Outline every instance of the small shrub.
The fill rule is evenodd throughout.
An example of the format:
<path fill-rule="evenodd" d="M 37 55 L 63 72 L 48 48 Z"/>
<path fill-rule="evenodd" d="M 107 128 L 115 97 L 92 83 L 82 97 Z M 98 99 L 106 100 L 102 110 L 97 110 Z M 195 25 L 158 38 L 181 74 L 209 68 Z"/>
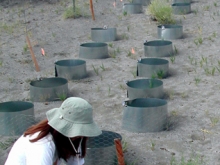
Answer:
<path fill-rule="evenodd" d="M 76 7 L 75 10 L 75 11 L 74 13 L 73 6 L 70 6 L 64 11 L 63 16 L 64 19 L 73 18 L 77 18 L 81 16 L 81 10 L 80 9 Z"/>
<path fill-rule="evenodd" d="M 152 0 L 150 5 L 147 7 L 147 11 L 149 11 L 149 12 L 153 19 L 154 19 L 160 23 L 161 24 L 174 24 L 175 22 L 174 17 L 173 19 L 172 8 L 169 3 L 165 0 Z"/>

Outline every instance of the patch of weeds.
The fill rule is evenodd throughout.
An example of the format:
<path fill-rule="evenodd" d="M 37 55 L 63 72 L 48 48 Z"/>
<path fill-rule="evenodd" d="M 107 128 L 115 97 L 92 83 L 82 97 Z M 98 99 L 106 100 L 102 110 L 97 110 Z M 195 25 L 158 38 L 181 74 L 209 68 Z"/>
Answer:
<path fill-rule="evenodd" d="M 97 68 L 93 65 L 92 64 L 93 69 L 97 76 L 98 74 L 99 76 L 99 68 Z"/>
<path fill-rule="evenodd" d="M 169 99 L 172 100 L 174 99 L 174 91 L 172 90 L 168 92 Z"/>
<path fill-rule="evenodd" d="M 106 69 L 103 63 L 102 64 L 100 67 L 102 70 L 103 71 L 107 70 Z"/>
<path fill-rule="evenodd" d="M 66 19 L 73 18 L 77 18 L 82 16 L 80 8 L 76 7 L 75 9 L 75 13 L 72 6 L 70 6 L 67 8 L 66 9 L 63 14 L 63 18 Z"/>
<path fill-rule="evenodd" d="M 175 61 L 175 55 L 171 55 L 170 58 L 171 63 L 173 64 Z"/>
<path fill-rule="evenodd" d="M 55 39 L 56 36 L 56 33 L 53 33 L 52 31 L 52 35 Z"/>
<path fill-rule="evenodd" d="M 6 32 L 6 33 L 10 34 L 14 33 L 14 28 L 15 30 L 16 25 L 9 25 L 5 23 L 0 23 L 0 31 Z"/>
<path fill-rule="evenodd" d="M 178 112 L 174 110 L 172 111 L 171 112 L 172 117 L 173 116 L 177 116 L 178 114 Z"/>
<path fill-rule="evenodd" d="M 107 45 L 111 48 L 113 48 L 113 43 L 110 43 Z"/>
<path fill-rule="evenodd" d="M 217 33 L 215 32 L 214 31 L 212 35 L 215 39 L 217 37 Z"/>
<path fill-rule="evenodd" d="M 122 20 L 122 17 L 124 16 L 120 15 L 118 17 L 119 20 Z"/>
<path fill-rule="evenodd" d="M 123 16 L 127 16 L 127 11 L 123 11 Z"/>
<path fill-rule="evenodd" d="M 196 38 L 195 37 L 194 42 L 197 46 L 202 44 L 203 42 L 203 38 L 200 36 Z"/>
<path fill-rule="evenodd" d="M 26 43 L 23 47 L 23 51 L 25 54 L 28 50 L 28 45 Z"/>
<path fill-rule="evenodd" d="M 60 99 L 58 100 L 64 101 L 67 97 L 68 96 L 64 93 L 59 93 L 61 94 L 57 94 L 57 97 Z"/>
<path fill-rule="evenodd" d="M 204 69 L 206 75 L 210 75 L 211 74 L 211 70 L 210 69 L 206 67 L 205 69 L 204 67 Z"/>
<path fill-rule="evenodd" d="M 195 9 L 193 13 L 196 15 L 198 14 L 198 8 L 196 8 L 196 11 Z"/>
<path fill-rule="evenodd" d="M 204 6 L 203 9 L 205 11 L 209 11 L 210 10 L 210 6 Z"/>
<path fill-rule="evenodd" d="M 207 62 L 207 57 L 203 57 L 202 55 L 202 61 L 206 63 L 207 66 L 208 60 Z"/>
<path fill-rule="evenodd" d="M 192 66 L 195 59 L 193 57 L 189 56 L 188 57 L 189 61 L 190 59 L 190 63 Z"/>
<path fill-rule="evenodd" d="M 127 26 L 127 30 L 129 33 L 130 29 L 130 26 Z"/>
<path fill-rule="evenodd" d="M 109 56 L 112 58 L 116 58 L 116 51 L 114 50 L 113 52 L 109 53 Z"/>
<path fill-rule="evenodd" d="M 154 151 L 155 149 L 156 143 L 155 142 L 151 140 L 151 150 Z"/>
<path fill-rule="evenodd" d="M 151 77 L 153 79 L 157 78 L 156 74 L 152 74 Z"/>
<path fill-rule="evenodd" d="M 126 87 L 121 84 L 119 86 L 120 89 L 125 90 L 126 90 Z"/>
<path fill-rule="evenodd" d="M 16 80 L 14 78 L 10 78 L 9 76 L 8 80 L 11 84 L 12 83 Z"/>
<path fill-rule="evenodd" d="M 196 86 L 200 83 L 201 79 L 202 78 L 196 77 L 194 79 Z"/>
<path fill-rule="evenodd" d="M 122 39 L 128 40 L 129 38 L 127 34 L 125 33 L 123 33 L 121 37 L 122 37 Z"/>
<path fill-rule="evenodd" d="M 173 155 L 170 162 L 170 165 L 205 165 L 205 163 L 202 156 L 192 154 L 194 155 L 190 156 L 191 157 L 187 160 L 182 156 L 180 161 L 177 161 Z"/>
<path fill-rule="evenodd" d="M 220 68 L 216 67 L 217 70 L 220 74 Z"/>
<path fill-rule="evenodd" d="M 158 21 L 159 24 L 174 24 L 175 22 L 174 18 L 173 17 L 173 13 L 171 5 L 166 1 L 168 0 L 152 0 L 150 6 L 149 4 L 146 11 L 150 11 L 149 12 L 151 16 L 154 20 Z"/>
<path fill-rule="evenodd" d="M 127 56 L 130 57 L 132 56 L 132 52 L 130 51 L 128 51 Z"/>
<path fill-rule="evenodd" d="M 216 67 L 213 67 L 211 70 L 211 75 L 214 76 L 215 74 Z"/>
<path fill-rule="evenodd" d="M 137 71 L 135 70 L 136 71 L 131 71 L 131 73 L 135 79 L 137 76 Z"/>
<path fill-rule="evenodd" d="M 128 142 L 124 140 L 122 140 L 122 148 L 123 152 L 126 152 L 128 147 Z"/>
<path fill-rule="evenodd" d="M 176 46 L 174 44 L 174 52 L 176 56 L 178 54 L 178 50 Z"/>
<path fill-rule="evenodd" d="M 119 53 L 121 52 L 120 48 L 118 47 L 117 46 L 116 52 Z"/>
<path fill-rule="evenodd" d="M 153 88 L 154 86 L 153 80 L 151 78 L 149 81 L 149 88 Z"/>
<path fill-rule="evenodd" d="M 212 127 L 216 126 L 219 121 L 219 117 L 210 117 L 211 125 Z"/>
<path fill-rule="evenodd" d="M 217 6 L 217 2 L 214 2 L 213 6 L 214 5 L 216 8 Z"/>
<path fill-rule="evenodd" d="M 162 79 L 164 77 L 165 73 L 163 70 L 160 70 L 156 72 L 157 78 Z"/>

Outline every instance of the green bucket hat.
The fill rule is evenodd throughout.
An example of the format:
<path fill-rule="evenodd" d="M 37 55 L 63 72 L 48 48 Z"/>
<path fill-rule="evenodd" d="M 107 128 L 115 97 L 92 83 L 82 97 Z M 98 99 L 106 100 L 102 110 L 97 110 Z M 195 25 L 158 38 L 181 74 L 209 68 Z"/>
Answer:
<path fill-rule="evenodd" d="M 94 123 L 93 118 L 93 110 L 91 105 L 85 100 L 81 98 L 77 97 L 69 97 L 64 101 L 60 107 L 61 108 L 55 108 L 50 110 L 46 112 L 46 115 L 48 120 L 48 124 L 56 130 L 62 134 L 67 137 L 74 137 L 79 136 L 92 137 L 100 135 L 102 132 L 98 126 Z"/>

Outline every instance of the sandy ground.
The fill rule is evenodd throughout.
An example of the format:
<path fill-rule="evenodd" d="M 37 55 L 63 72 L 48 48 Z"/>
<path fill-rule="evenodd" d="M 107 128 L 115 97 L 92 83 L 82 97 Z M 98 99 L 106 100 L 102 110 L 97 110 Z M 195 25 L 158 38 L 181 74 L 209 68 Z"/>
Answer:
<path fill-rule="evenodd" d="M 134 133 L 121 129 L 123 110 L 122 102 L 128 99 L 125 81 L 138 79 L 134 74 L 137 66 L 137 59 L 144 57 L 144 51 L 143 42 L 157 39 L 157 22 L 151 21 L 150 16 L 145 13 L 146 6 L 143 13 L 123 16 L 122 3 L 118 0 L 114 9 L 112 0 L 94 0 L 95 22 L 91 19 L 88 2 L 84 0 L 76 4 L 83 9 L 86 14 L 81 18 L 64 20 L 61 14 L 72 1 L 64 0 L 58 2 L 36 1 L 6 1 L 0 2 L 0 24 L 5 23 L 10 27 L 5 29 L 1 26 L 0 43 L 0 98 L 1 102 L 21 100 L 29 100 L 29 85 L 30 81 L 40 77 L 54 77 L 54 62 L 58 60 L 79 58 L 79 47 L 81 43 L 91 42 L 91 28 L 106 25 L 117 28 L 118 40 L 113 42 L 113 48 L 109 47 L 109 54 L 115 50 L 120 49 L 115 58 L 99 59 L 85 59 L 89 76 L 81 81 L 68 81 L 69 95 L 83 98 L 89 101 L 94 107 L 94 119 L 102 129 L 119 133 L 128 144 L 128 148 L 125 154 L 129 160 L 136 160 L 138 165 L 169 165 L 173 155 L 178 162 L 183 156 L 186 160 L 191 157 L 203 159 L 205 165 L 220 165 L 219 142 L 219 105 L 220 73 L 217 68 L 219 68 L 219 43 L 220 3 L 214 0 L 193 0 L 191 7 L 193 12 L 183 16 L 175 16 L 176 20 L 182 22 L 184 34 L 184 39 L 172 40 L 178 52 L 174 63 L 169 63 L 169 76 L 163 81 L 168 103 L 169 122 L 172 124 L 168 131 L 152 133 Z M 29 51 L 25 52 L 25 21 L 22 9 L 25 9 L 26 24 L 37 60 L 40 67 L 40 72 L 36 72 Z M 60 106 L 61 100 L 47 104 L 43 102 L 34 102 L 35 116 L 37 120 L 45 119 L 45 112 L 52 108 Z M 10 148 L 6 150 L 0 150 L 0 165 L 4 163 Z M 103 64 L 105 68 L 104 72 L 101 68 L 97 76 L 92 66 L 99 68 Z M 203 43 L 196 46 L 194 41 L 201 35 Z M 135 55 L 127 56 L 132 47 L 135 51 Z M 45 48 L 46 56 L 41 56 L 40 49 Z M 163 59 L 171 61 L 169 57 Z M 212 76 L 213 68 L 216 68 Z M 13 32 L 9 30 L 12 26 Z"/>

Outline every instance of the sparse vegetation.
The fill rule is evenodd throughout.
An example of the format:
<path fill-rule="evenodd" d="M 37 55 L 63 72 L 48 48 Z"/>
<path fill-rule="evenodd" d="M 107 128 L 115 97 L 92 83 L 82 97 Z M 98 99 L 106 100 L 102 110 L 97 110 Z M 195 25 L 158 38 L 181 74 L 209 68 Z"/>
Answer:
<path fill-rule="evenodd" d="M 175 22 L 174 17 L 173 19 L 172 9 L 171 5 L 166 1 L 168 0 L 152 0 L 150 5 L 147 8 L 146 12 L 150 11 L 149 12 L 152 18 L 156 20 L 160 24 L 174 24 Z"/>
<path fill-rule="evenodd" d="M 170 163 L 170 165 L 205 165 L 205 163 L 202 156 L 197 155 L 193 155 L 188 159 L 187 159 L 182 156 L 181 160 L 179 161 L 178 162 L 174 156 L 172 156 Z"/>
<path fill-rule="evenodd" d="M 73 6 L 68 6 L 70 7 L 67 7 L 63 14 L 63 18 L 66 19 L 73 18 L 77 18 L 81 16 L 82 16 L 80 8 L 76 7 L 75 10 L 75 11 L 74 13 Z"/>

